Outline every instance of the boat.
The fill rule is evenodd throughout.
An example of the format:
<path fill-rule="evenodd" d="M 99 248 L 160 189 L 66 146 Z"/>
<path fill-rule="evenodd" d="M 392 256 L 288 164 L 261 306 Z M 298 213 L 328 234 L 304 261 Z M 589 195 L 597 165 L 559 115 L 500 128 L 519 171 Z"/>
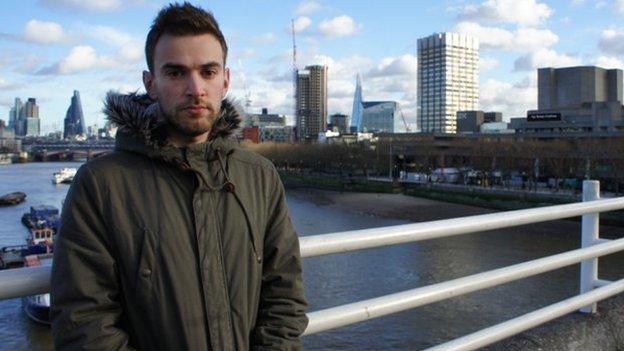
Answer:
<path fill-rule="evenodd" d="M 0 196 L 0 206 L 10 205 L 14 205 L 24 202 L 27 195 L 25 193 L 21 192 L 13 192 L 11 193 Z"/>
<path fill-rule="evenodd" d="M 75 168 L 63 168 L 53 174 L 52 183 L 55 184 L 66 183 L 70 183 L 72 182 L 77 171 L 77 169 Z"/>
<path fill-rule="evenodd" d="M 36 295 L 23 297 L 22 300 L 22 306 L 24 311 L 29 318 L 35 322 L 48 325 L 51 324 L 50 313 L 50 293 Z M 51 266 L 52 264 L 53 257 L 51 253 L 36 255 L 29 255 L 24 257 L 24 267 Z"/>
<path fill-rule="evenodd" d="M 53 236 L 58 230 L 60 220 L 59 211 L 56 207 L 44 205 L 30 206 L 30 212 L 25 213 L 22 217 L 22 223 L 30 230 L 32 235 L 34 230 L 40 234 L 38 238 L 35 238 L 31 235 L 34 244 L 45 241 L 46 237 L 45 234 L 47 229 Z"/>
<path fill-rule="evenodd" d="M 5 165 L 12 164 L 12 160 L 10 156 L 6 154 L 0 154 L 0 165 Z"/>

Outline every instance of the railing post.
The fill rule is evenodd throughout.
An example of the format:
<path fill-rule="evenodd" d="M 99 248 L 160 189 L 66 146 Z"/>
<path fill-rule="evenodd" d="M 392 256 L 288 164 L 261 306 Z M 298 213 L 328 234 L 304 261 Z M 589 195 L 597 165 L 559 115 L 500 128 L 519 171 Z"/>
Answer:
<path fill-rule="evenodd" d="M 580 294 L 589 292 L 593 289 L 598 278 L 598 258 L 593 258 L 581 262 L 580 283 Z M 582 215 L 582 247 L 584 248 L 595 244 L 599 237 L 599 212 Z M 583 183 L 583 201 L 599 200 L 600 196 L 600 185 L 599 181 L 591 180 L 585 180 Z M 596 313 L 598 304 L 594 303 L 578 310 L 584 313 Z"/>

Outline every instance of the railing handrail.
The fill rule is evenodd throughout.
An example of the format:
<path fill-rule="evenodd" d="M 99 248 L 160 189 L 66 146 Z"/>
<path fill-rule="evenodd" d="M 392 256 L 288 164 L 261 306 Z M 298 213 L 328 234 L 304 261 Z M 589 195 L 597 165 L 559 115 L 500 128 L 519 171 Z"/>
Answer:
<path fill-rule="evenodd" d="M 606 255 L 624 250 L 624 238 L 606 242 L 589 247 L 570 251 L 484 272 L 414 289 L 335 307 L 309 313 L 310 322 L 304 334 L 308 335 L 360 322 L 405 310 L 441 301 L 458 296 L 547 272 L 577 263 L 587 259 Z"/>
<path fill-rule="evenodd" d="M 555 318 L 563 314 L 582 307 L 581 311 L 590 313 L 595 311 L 595 302 L 624 291 L 624 279 L 614 283 L 598 279 L 597 272 L 597 257 L 624 250 L 624 238 L 610 241 L 598 238 L 598 213 L 624 208 L 624 197 L 599 200 L 599 183 L 595 181 L 584 181 L 584 202 L 505 212 L 420 223 L 301 237 L 300 244 L 302 257 L 308 257 L 404 243 L 491 230 L 572 217 L 583 215 L 582 231 L 583 237 L 583 248 L 445 282 L 309 313 L 310 323 L 305 334 L 311 334 L 416 307 L 534 275 L 580 262 L 582 267 L 581 295 L 572 298 L 495 326 L 441 345 L 439 350 L 472 350 Z M 10 298 L 44 293 L 49 291 L 50 266 L 0 271 L 0 300 Z M 548 317 L 545 313 L 555 313 Z"/>
<path fill-rule="evenodd" d="M 300 237 L 301 257 L 308 257 L 359 250 L 376 247 L 412 242 L 457 235 L 479 232 L 578 216 L 591 213 L 611 211 L 624 208 L 624 197 L 605 199 L 568 204 L 543 207 L 456 218 L 378 228 L 374 228 Z"/>

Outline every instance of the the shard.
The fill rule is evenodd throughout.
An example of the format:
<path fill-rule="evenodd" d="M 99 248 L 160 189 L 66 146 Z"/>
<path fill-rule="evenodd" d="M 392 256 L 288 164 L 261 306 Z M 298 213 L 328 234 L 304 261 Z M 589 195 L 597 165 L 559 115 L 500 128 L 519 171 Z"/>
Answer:
<path fill-rule="evenodd" d="M 351 121 L 351 132 L 362 132 L 362 123 L 363 107 L 362 94 L 361 79 L 359 73 L 356 78 L 356 87 L 353 101 L 353 105 Z"/>

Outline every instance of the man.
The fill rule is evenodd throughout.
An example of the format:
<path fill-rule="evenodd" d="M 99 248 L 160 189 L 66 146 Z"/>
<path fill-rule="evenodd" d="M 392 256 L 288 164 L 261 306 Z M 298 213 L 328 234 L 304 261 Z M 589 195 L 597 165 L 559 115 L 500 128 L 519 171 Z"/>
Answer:
<path fill-rule="evenodd" d="M 84 164 L 79 171 L 65 201 L 52 274 L 52 317 L 56 349 L 121 350 L 295 350 L 301 348 L 299 337 L 307 325 L 298 241 L 287 211 L 283 187 L 272 164 L 259 156 L 239 148 L 227 138 L 239 124 L 239 115 L 226 97 L 231 73 L 226 67 L 227 44 L 212 14 L 184 2 L 161 9 L 148 34 L 145 51 L 149 70 L 143 73 L 143 81 L 148 94 L 144 96 L 108 94 L 104 112 L 119 126 L 115 152 Z"/>

